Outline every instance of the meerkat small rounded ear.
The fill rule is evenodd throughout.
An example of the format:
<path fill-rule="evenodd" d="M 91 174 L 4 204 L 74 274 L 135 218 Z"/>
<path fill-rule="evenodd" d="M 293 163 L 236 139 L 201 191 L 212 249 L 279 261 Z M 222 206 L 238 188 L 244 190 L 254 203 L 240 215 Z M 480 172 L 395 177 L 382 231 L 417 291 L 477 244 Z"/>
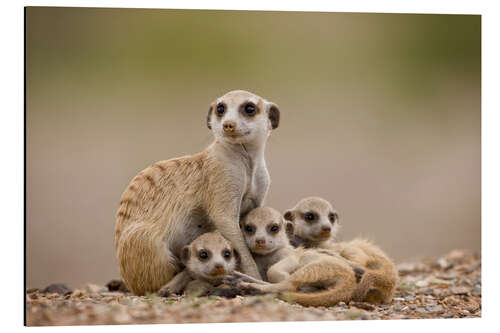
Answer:
<path fill-rule="evenodd" d="M 189 259 L 190 255 L 190 250 L 189 246 L 184 246 L 181 253 L 181 262 L 184 264 L 186 264 Z"/>
<path fill-rule="evenodd" d="M 233 249 L 233 254 L 238 265 L 241 263 L 241 258 L 239 252 L 235 249 Z"/>
<path fill-rule="evenodd" d="M 213 103 L 212 103 L 209 108 L 206 120 L 207 126 L 210 129 L 212 129 L 211 124 L 211 118 L 212 112 L 214 105 Z"/>
<path fill-rule="evenodd" d="M 288 237 L 290 240 L 294 235 L 294 226 L 293 222 L 287 221 L 285 226 L 285 230 Z"/>
<path fill-rule="evenodd" d="M 268 110 L 268 117 L 270 121 L 272 128 L 272 129 L 276 129 L 279 125 L 280 117 L 280 111 L 277 105 L 273 103 L 269 103 Z"/>
<path fill-rule="evenodd" d="M 207 125 L 208 129 L 212 129 L 212 125 L 210 125 L 210 121 L 212 117 L 212 106 L 210 106 L 209 110 L 208 108 L 207 121 Z"/>
<path fill-rule="evenodd" d="M 293 210 L 289 210 L 284 213 L 284 219 L 288 221 L 294 221 L 295 217 L 295 214 Z"/>

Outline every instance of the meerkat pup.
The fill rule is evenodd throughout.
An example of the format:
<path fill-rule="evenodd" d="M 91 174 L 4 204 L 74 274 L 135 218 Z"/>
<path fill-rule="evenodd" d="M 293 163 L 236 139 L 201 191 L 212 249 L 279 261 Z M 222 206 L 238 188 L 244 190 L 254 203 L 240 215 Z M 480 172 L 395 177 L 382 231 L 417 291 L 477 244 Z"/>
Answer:
<path fill-rule="evenodd" d="M 182 249 L 200 235 L 206 232 L 217 230 L 231 242 L 240 255 L 242 271 L 256 278 L 261 278 L 258 269 L 246 245 L 239 227 L 239 219 L 253 208 L 261 206 L 266 196 L 270 181 L 264 158 L 264 151 L 270 132 L 278 127 L 281 112 L 275 104 L 249 92 L 239 90 L 230 92 L 215 100 L 210 106 L 206 121 L 216 140 L 207 148 L 198 154 L 157 162 L 145 169 L 135 176 L 122 194 L 116 216 L 115 235 L 115 247 L 122 278 L 132 293 L 139 295 L 157 291 L 183 269 L 180 260 Z"/>
<path fill-rule="evenodd" d="M 350 301 L 355 295 L 366 293 L 365 284 L 358 284 L 365 272 L 333 251 L 316 249 L 293 248 L 290 244 L 287 235 L 293 234 L 293 224 L 284 220 L 280 213 L 270 207 L 261 207 L 253 210 L 242 219 L 241 226 L 247 244 L 263 276 L 271 283 L 266 283 L 243 276 L 243 280 L 238 282 L 240 289 L 251 288 L 264 292 L 271 292 L 280 293 L 279 297 L 285 300 L 291 300 L 306 306 L 330 306 L 342 301 Z M 236 279 L 241 276 L 235 272 Z"/>
<path fill-rule="evenodd" d="M 339 221 L 339 216 L 337 210 L 327 201 L 318 197 L 310 197 L 302 200 L 293 208 L 285 212 L 284 217 L 287 221 L 293 223 L 294 230 L 293 237 L 289 240 L 294 247 L 302 246 L 308 248 L 320 247 L 320 245 L 335 238 L 340 228 Z"/>
<path fill-rule="evenodd" d="M 283 258 L 291 254 L 294 250 L 289 241 L 289 237 L 293 236 L 293 225 L 286 222 L 278 211 L 269 207 L 260 207 L 252 210 L 241 220 L 240 225 L 242 231 L 247 245 L 259 269 L 260 274 L 264 280 L 268 281 L 267 272 L 270 267 Z"/>
<path fill-rule="evenodd" d="M 363 282 L 372 286 L 365 295 L 358 294 L 357 298 L 372 303 L 391 303 L 398 279 L 398 272 L 393 262 L 381 249 L 367 240 L 358 238 L 348 242 L 335 242 L 334 239 L 339 229 L 339 215 L 329 202 L 319 197 L 308 197 L 298 202 L 295 207 L 285 212 L 284 218 L 294 224 L 294 235 L 291 242 L 296 246 L 303 246 L 307 248 L 320 248 L 332 250 L 348 260 L 357 264 L 366 271 L 363 277 Z"/>
<path fill-rule="evenodd" d="M 165 296 L 171 293 L 179 294 L 184 292 L 189 295 L 195 294 L 201 296 L 211 292 L 217 286 L 221 284 L 225 276 L 232 273 L 237 267 L 238 256 L 237 252 L 233 249 L 231 243 L 224 238 L 218 231 L 214 232 L 209 232 L 199 236 L 188 245 L 184 246 L 181 253 L 181 260 L 186 268 L 182 272 L 178 274 L 164 286 L 160 292 Z"/>

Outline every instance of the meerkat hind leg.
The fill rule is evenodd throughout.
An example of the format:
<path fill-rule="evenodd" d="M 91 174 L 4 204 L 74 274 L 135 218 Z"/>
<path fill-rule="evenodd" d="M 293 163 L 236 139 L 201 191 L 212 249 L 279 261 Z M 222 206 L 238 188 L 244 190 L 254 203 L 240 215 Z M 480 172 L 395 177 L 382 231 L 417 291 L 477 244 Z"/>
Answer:
<path fill-rule="evenodd" d="M 246 282 L 241 282 L 240 285 L 245 288 L 245 287 L 254 288 L 263 292 L 276 293 L 284 291 L 294 291 L 296 288 L 295 284 L 291 281 L 291 273 L 295 272 L 300 266 L 300 262 L 296 256 L 289 256 L 270 267 L 267 273 L 269 281 L 273 283 L 263 285 L 258 283 Z"/>
<path fill-rule="evenodd" d="M 292 273 L 301 267 L 299 259 L 295 256 L 290 256 L 285 258 L 273 265 L 268 269 L 267 274 L 268 280 L 272 283 L 278 283 L 283 281 L 289 278 Z"/>
<path fill-rule="evenodd" d="M 272 283 L 264 285 L 263 284 L 248 282 L 240 282 L 240 286 L 244 289 L 246 288 L 255 289 L 265 293 L 277 293 L 285 291 L 290 291 L 295 290 L 294 286 L 292 282 L 288 280 L 285 280 L 278 283 Z"/>
<path fill-rule="evenodd" d="M 192 279 L 186 269 L 177 274 L 164 286 L 157 292 L 158 296 L 167 297 L 173 294 L 180 294 L 181 292 L 188 284 Z"/>

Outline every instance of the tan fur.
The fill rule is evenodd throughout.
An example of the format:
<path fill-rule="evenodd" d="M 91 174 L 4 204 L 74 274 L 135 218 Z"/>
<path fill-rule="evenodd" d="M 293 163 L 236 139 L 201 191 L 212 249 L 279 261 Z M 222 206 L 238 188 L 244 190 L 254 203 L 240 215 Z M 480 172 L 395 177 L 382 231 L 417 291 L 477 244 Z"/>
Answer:
<path fill-rule="evenodd" d="M 247 214 L 240 224 L 245 241 L 259 269 L 259 271 L 264 280 L 268 281 L 267 274 L 268 268 L 292 252 L 293 248 L 290 244 L 286 232 L 286 222 L 278 211 L 269 207 L 261 207 L 254 209 Z M 279 226 L 279 231 L 275 233 L 269 230 L 271 226 Z M 245 230 L 250 227 L 252 232 Z"/>
<path fill-rule="evenodd" d="M 245 239 L 260 269 L 266 271 L 265 275 L 270 283 L 248 279 L 244 282 L 240 282 L 241 287 L 251 287 L 263 292 L 269 292 L 280 293 L 278 297 L 288 301 L 293 301 L 306 306 L 330 306 L 342 301 L 350 301 L 356 294 L 365 294 L 364 285 L 357 285 L 357 277 L 354 265 L 334 251 L 315 249 L 293 248 L 286 239 L 287 226 L 281 228 L 277 234 L 269 232 L 269 226 L 276 222 L 286 224 L 277 211 L 268 207 L 253 209 L 242 221 L 242 228 Z M 266 240 L 266 247 L 258 247 L 256 242 L 258 238 Z M 244 229 L 248 226 L 252 226 L 252 233 Z"/>
<path fill-rule="evenodd" d="M 360 283 L 369 286 L 368 290 L 365 289 L 366 293 L 358 293 L 355 298 L 360 300 L 376 304 L 382 303 L 383 304 L 391 302 L 398 282 L 398 272 L 394 263 L 380 248 L 369 241 L 364 239 L 358 238 L 348 242 L 338 242 L 340 243 L 329 242 L 321 243 L 321 247 L 329 249 L 339 253 L 343 257 L 353 262 L 358 264 L 366 271 Z"/>
<path fill-rule="evenodd" d="M 183 271 L 178 274 L 157 292 L 161 296 L 167 296 L 173 293 L 178 294 L 184 292 L 189 295 L 196 295 L 200 296 L 213 291 L 215 286 L 219 285 L 226 276 L 232 273 L 236 269 L 237 263 L 237 256 L 229 241 L 226 240 L 218 231 L 203 234 L 184 247 L 181 255 L 183 263 L 186 267 Z M 209 257 L 205 259 L 198 257 L 201 251 L 208 253 Z M 227 258 L 223 256 L 226 251 L 231 256 Z"/>
<path fill-rule="evenodd" d="M 270 292 L 278 292 L 281 299 L 295 302 L 304 306 L 332 306 L 342 301 L 347 302 L 351 300 L 358 288 L 356 281 L 356 277 L 352 266 L 345 260 L 337 256 L 321 253 L 313 249 L 306 249 L 298 248 L 290 255 L 271 267 L 268 272 L 269 280 L 275 284 L 268 286 L 259 286 L 260 290 Z M 319 288 L 319 291 L 311 291 L 311 288 Z M 304 287 L 307 291 L 301 291 Z"/>
<path fill-rule="evenodd" d="M 295 243 L 309 248 L 320 248 L 332 250 L 348 260 L 357 264 L 366 271 L 360 282 L 361 288 L 358 289 L 354 299 L 361 301 L 366 301 L 372 303 L 391 303 L 398 279 L 398 272 L 392 260 L 378 247 L 369 241 L 364 239 L 355 239 L 349 242 L 343 242 L 335 243 L 334 239 L 336 232 L 331 234 L 329 238 L 324 238 L 316 237 L 317 233 L 313 229 L 315 222 L 309 222 L 304 219 L 304 213 L 314 211 L 318 216 L 318 220 L 327 220 L 328 215 L 336 211 L 329 202 L 321 198 L 315 197 L 310 197 L 302 200 L 293 208 L 285 212 L 285 217 L 294 224 L 295 235 L 294 239 Z M 338 225 L 338 220 L 333 223 Z"/>
<path fill-rule="evenodd" d="M 216 140 L 207 149 L 197 154 L 158 162 L 141 171 L 129 184 L 122 195 L 116 216 L 115 247 L 122 277 L 128 288 L 136 295 L 157 291 L 174 277 L 182 268 L 178 260 L 181 249 L 205 232 L 217 230 L 231 242 L 240 255 L 243 272 L 260 279 L 257 267 L 244 242 L 239 226 L 239 218 L 255 207 L 261 206 L 266 196 L 270 181 L 264 158 L 265 145 L 271 129 L 278 127 L 279 111 L 276 105 L 248 92 L 239 90 L 227 93 L 212 103 L 207 118 L 207 125 L 212 131 Z M 241 106 L 249 102 L 266 107 L 254 116 L 242 115 Z M 227 111 L 221 116 L 215 114 L 218 104 L 224 104 Z M 229 122 L 233 124 L 231 130 L 226 129 Z"/>

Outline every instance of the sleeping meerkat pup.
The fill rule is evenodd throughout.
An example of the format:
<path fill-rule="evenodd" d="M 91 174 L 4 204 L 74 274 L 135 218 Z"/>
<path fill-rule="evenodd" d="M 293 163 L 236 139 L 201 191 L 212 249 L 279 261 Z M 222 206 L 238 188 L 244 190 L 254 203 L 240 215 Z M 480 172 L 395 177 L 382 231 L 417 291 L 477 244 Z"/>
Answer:
<path fill-rule="evenodd" d="M 209 232 L 199 236 L 188 245 L 183 248 L 181 254 L 181 262 L 187 267 L 162 288 L 159 293 L 163 296 L 167 296 L 171 293 L 179 294 L 184 291 L 188 295 L 194 294 L 201 296 L 213 291 L 215 287 L 221 284 L 225 276 L 231 273 L 236 269 L 238 256 L 230 244 L 218 231 L 214 232 Z"/>
<path fill-rule="evenodd" d="M 280 213 L 270 207 L 261 207 L 253 210 L 242 220 L 241 225 L 245 239 L 261 272 L 270 283 L 254 280 L 235 272 L 236 279 L 243 278 L 238 284 L 241 289 L 250 288 L 266 293 L 271 292 L 280 293 L 279 297 L 285 300 L 291 300 L 306 306 L 330 306 L 342 301 L 348 302 L 357 294 L 362 294 L 366 292 L 365 284 L 357 284 L 362 278 L 364 271 L 332 251 L 321 249 L 307 249 L 301 248 L 295 249 L 290 245 L 287 235 L 293 234 L 293 224 L 284 220 Z"/>
<path fill-rule="evenodd" d="M 363 283 L 371 285 L 366 295 L 358 294 L 356 298 L 372 303 L 391 303 L 398 279 L 398 272 L 392 260 L 378 247 L 367 240 L 358 238 L 348 242 L 335 242 L 334 239 L 339 228 L 339 218 L 337 212 L 328 201 L 318 197 L 308 197 L 298 202 L 295 207 L 285 212 L 284 217 L 287 221 L 292 222 L 294 226 L 294 236 L 291 243 L 309 248 L 321 248 L 331 250 L 352 262 L 357 264 L 366 271 L 363 277 Z"/>
<path fill-rule="evenodd" d="M 239 227 L 239 219 L 252 209 L 261 206 L 266 196 L 270 181 L 264 158 L 265 146 L 271 131 L 279 126 L 280 112 L 275 104 L 249 92 L 236 89 L 217 99 L 210 106 L 206 121 L 216 140 L 207 148 L 198 154 L 157 162 L 145 169 L 135 176 L 122 194 L 116 217 L 115 234 L 115 248 L 122 278 L 131 292 L 138 295 L 157 291 L 174 277 L 182 268 L 179 260 L 183 247 L 205 232 L 217 230 L 230 242 L 240 255 L 242 271 L 256 278 L 261 278 L 258 269 L 246 245 Z"/>

